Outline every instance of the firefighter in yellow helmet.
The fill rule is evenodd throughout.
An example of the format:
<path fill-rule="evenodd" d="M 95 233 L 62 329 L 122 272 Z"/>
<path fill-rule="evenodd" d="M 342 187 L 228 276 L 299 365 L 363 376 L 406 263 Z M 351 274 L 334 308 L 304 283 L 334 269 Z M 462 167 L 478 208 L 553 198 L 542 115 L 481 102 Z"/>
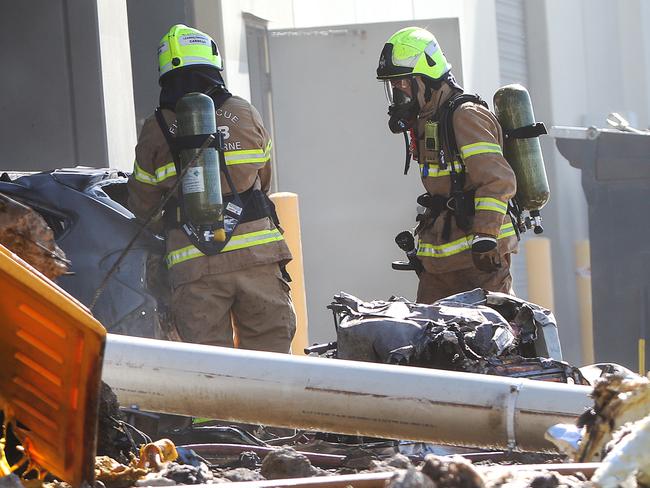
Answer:
<path fill-rule="evenodd" d="M 144 219 L 160 205 L 162 200 L 174 185 L 180 172 L 178 157 L 170 147 L 174 147 L 175 109 L 177 101 L 186 94 L 196 92 L 207 94 L 214 101 L 217 129 L 222 134 L 225 147 L 225 162 L 230 180 L 221 171 L 221 184 L 224 206 L 233 201 L 235 191 L 244 203 L 242 215 L 225 247 L 215 254 L 207 255 L 197 248 L 187 235 L 178 199 L 173 197 L 166 206 L 160 220 L 164 225 L 167 252 L 166 259 L 172 290 L 172 311 L 176 328 L 183 342 L 233 347 L 232 320 L 236 327 L 240 348 L 288 353 L 295 330 L 295 315 L 289 292 L 288 277 L 283 267 L 292 257 L 283 238 L 272 203 L 267 197 L 271 181 L 271 140 L 256 109 L 243 99 L 229 94 L 221 74 L 224 65 L 216 44 L 209 35 L 181 24 L 173 26 L 161 40 L 158 50 L 159 63 L 160 107 L 145 122 L 138 139 L 133 172 L 128 183 L 130 208 L 138 218 Z"/>
<path fill-rule="evenodd" d="M 422 28 L 408 27 L 397 32 L 387 41 L 381 53 L 376 77 L 384 82 L 389 102 L 389 128 L 394 133 L 403 133 L 407 144 L 407 166 L 411 156 L 418 161 L 421 179 L 426 191 L 418 200 L 421 210 L 415 232 L 417 255 L 423 268 L 419 271 L 418 302 L 431 303 L 446 296 L 479 287 L 492 291 L 511 293 L 510 254 L 517 251 L 517 236 L 507 212 L 509 200 L 517 193 L 515 175 L 503 155 L 503 133 L 498 121 L 479 97 L 465 94 L 452 75 L 451 68 L 433 34 Z"/>

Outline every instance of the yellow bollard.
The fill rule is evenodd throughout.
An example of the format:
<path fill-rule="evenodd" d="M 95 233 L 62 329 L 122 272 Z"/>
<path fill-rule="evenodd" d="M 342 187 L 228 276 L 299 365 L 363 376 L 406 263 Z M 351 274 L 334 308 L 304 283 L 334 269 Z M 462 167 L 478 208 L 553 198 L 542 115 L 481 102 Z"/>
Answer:
<path fill-rule="evenodd" d="M 575 249 L 576 256 L 575 260 L 576 264 L 576 281 L 581 333 L 582 359 L 583 365 L 594 364 L 593 324 L 591 280 L 590 255 L 589 241 L 585 240 L 576 242 Z"/>
<path fill-rule="evenodd" d="M 528 281 L 528 300 L 549 310 L 553 311 L 554 307 L 553 289 L 552 268 L 550 241 L 548 238 L 540 237 L 536 237 L 525 241 L 526 258 Z"/>
<path fill-rule="evenodd" d="M 306 298 L 304 282 L 304 274 L 298 199 L 298 195 L 290 192 L 278 192 L 269 196 L 274 203 L 284 233 L 284 237 L 293 257 L 292 261 L 287 265 L 287 270 L 292 277 L 291 288 L 291 293 L 297 319 L 297 328 L 292 344 L 292 354 L 304 355 L 304 348 L 308 346 L 308 324 Z"/>

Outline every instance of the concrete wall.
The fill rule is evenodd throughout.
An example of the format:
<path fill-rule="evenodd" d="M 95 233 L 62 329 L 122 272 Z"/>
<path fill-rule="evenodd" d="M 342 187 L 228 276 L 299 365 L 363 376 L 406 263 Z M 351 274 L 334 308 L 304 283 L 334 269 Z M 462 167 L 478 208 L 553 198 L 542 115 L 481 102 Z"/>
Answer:
<path fill-rule="evenodd" d="M 224 45 L 222 49 L 225 54 L 226 68 L 229 86 L 242 96 L 249 92 L 247 62 L 244 27 L 242 12 L 248 12 L 269 21 L 269 29 L 282 29 L 423 19 L 458 18 L 461 32 L 461 46 L 463 50 L 463 68 L 465 89 L 480 93 L 493 93 L 499 86 L 499 69 L 494 0 L 405 0 L 401 1 L 389 0 L 275 0 L 271 2 L 263 0 L 230 0 L 220 2 L 224 21 Z M 378 57 L 378 53 L 368 53 Z"/>
<path fill-rule="evenodd" d="M 0 104 L 0 147 L 0 169 L 41 170 L 80 164 L 95 166 L 131 167 L 132 158 L 126 155 L 135 142 L 128 34 L 124 0 L 27 0 L 0 4 L 0 42 L 5 46 L 3 75 L 0 79 L 0 90 L 3 95 Z"/>
<path fill-rule="evenodd" d="M 413 23 L 409 21 L 369 23 L 271 31 L 270 43 L 275 129 L 276 164 L 280 189 L 299 193 L 304 268 L 311 341 L 331 341 L 335 335 L 331 311 L 326 308 L 336 293 L 344 291 L 365 300 L 386 299 L 393 295 L 415 300 L 418 279 L 413 272 L 396 272 L 391 269 L 390 262 L 405 258 L 394 242 L 395 234 L 415 226 L 416 196 L 424 192 L 416 164 L 412 163 L 409 175 L 403 176 L 405 149 L 403 136 L 391 134 L 387 126 L 387 104 L 382 83 L 376 82 L 377 52 L 394 32 Z M 458 62 L 455 75 L 463 82 L 458 19 L 428 20 L 451 63 Z"/>
<path fill-rule="evenodd" d="M 158 79 L 158 65 L 157 50 L 160 40 L 173 24 L 180 23 L 189 23 L 189 7 L 187 1 L 179 0 L 128 0 L 128 24 L 131 49 L 131 64 L 137 128 L 138 132 L 146 119 L 158 105 L 159 90 Z"/>
<path fill-rule="evenodd" d="M 97 0 L 98 32 L 102 81 L 104 117 L 106 128 L 107 150 L 107 160 L 108 166 L 128 170 L 132 170 L 133 160 L 133 151 L 136 141 L 136 126 L 130 51 L 131 53 L 126 0 Z"/>

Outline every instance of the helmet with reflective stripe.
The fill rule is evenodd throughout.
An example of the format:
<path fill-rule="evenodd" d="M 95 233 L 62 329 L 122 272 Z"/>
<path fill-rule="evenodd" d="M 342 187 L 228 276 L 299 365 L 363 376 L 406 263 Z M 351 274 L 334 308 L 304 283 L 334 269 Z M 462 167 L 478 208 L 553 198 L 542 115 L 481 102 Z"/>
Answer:
<path fill-rule="evenodd" d="M 162 77 L 173 70 L 189 66 L 207 66 L 215 68 L 219 71 L 223 70 L 223 64 L 215 41 L 208 35 L 200 31 L 181 24 L 177 24 L 171 27 L 168 33 L 161 39 L 158 50 L 159 66 L 159 76 Z"/>
<path fill-rule="evenodd" d="M 414 27 L 408 27 L 398 31 L 388 39 L 381 53 L 377 70 L 377 78 L 383 80 L 414 75 L 420 75 L 433 80 L 440 80 L 446 77 L 451 68 L 451 64 L 447 61 L 434 35 L 425 29 Z"/>

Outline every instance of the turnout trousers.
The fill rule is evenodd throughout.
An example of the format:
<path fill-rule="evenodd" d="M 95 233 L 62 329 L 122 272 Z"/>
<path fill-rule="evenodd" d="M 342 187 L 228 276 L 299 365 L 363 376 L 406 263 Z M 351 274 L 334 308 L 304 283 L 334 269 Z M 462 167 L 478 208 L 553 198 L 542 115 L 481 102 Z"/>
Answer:
<path fill-rule="evenodd" d="M 289 352 L 296 326 L 296 316 L 290 296 L 288 283 L 283 279 L 277 262 L 225 273 L 204 275 L 200 279 L 177 286 L 172 293 L 172 310 L 177 331 L 182 341 L 217 346 L 234 347 L 233 328 L 234 326 L 239 348 L 284 353 Z"/>
<path fill-rule="evenodd" d="M 514 295 L 512 288 L 512 278 L 510 273 L 511 255 L 506 253 L 502 257 L 502 267 L 495 272 L 487 273 L 472 267 L 441 273 L 430 273 L 425 271 L 420 274 L 416 302 L 430 304 L 445 297 L 477 288 L 482 288 L 488 291 L 501 292 Z"/>

